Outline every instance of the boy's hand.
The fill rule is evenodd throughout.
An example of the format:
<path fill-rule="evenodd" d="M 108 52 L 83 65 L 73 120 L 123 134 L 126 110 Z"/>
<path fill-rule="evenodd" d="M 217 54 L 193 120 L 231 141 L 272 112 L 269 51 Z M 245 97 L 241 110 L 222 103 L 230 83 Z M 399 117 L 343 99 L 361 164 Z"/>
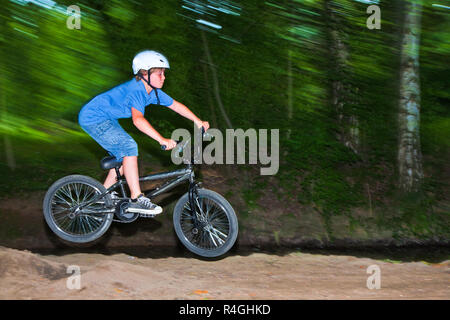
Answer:
<path fill-rule="evenodd" d="M 202 127 L 204 128 L 205 132 L 209 129 L 210 125 L 209 127 L 209 122 L 205 121 L 199 121 L 201 122 L 197 122 L 196 124 L 199 129 Z"/>
<path fill-rule="evenodd" d="M 173 149 L 176 145 L 177 144 L 174 140 L 170 139 L 162 139 L 164 140 L 160 141 L 161 146 L 165 146 L 165 150 L 169 150 Z"/>

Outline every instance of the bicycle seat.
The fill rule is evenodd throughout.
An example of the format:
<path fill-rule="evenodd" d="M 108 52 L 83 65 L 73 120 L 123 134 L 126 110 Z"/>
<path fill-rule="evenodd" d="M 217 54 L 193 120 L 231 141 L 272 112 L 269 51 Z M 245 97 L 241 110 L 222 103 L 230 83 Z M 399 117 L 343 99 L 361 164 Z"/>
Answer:
<path fill-rule="evenodd" d="M 102 159 L 100 164 L 102 169 L 104 170 L 108 170 L 114 168 L 120 168 L 122 165 L 122 161 L 118 161 L 115 156 L 107 156 Z"/>

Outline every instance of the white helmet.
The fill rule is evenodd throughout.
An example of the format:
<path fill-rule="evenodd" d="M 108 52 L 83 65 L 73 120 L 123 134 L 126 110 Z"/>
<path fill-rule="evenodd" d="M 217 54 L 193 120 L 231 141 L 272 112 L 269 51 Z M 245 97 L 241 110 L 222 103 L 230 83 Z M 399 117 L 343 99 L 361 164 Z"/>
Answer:
<path fill-rule="evenodd" d="M 137 74 L 141 69 L 148 70 L 152 68 L 165 68 L 170 69 L 169 63 L 166 57 L 160 53 L 155 51 L 149 50 L 144 51 L 140 52 L 134 57 L 132 65 L 134 75 Z"/>

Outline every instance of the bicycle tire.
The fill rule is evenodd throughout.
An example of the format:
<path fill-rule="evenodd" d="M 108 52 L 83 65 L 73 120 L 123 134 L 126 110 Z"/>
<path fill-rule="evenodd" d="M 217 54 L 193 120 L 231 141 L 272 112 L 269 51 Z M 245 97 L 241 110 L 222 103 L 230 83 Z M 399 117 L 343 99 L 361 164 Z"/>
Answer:
<path fill-rule="evenodd" d="M 50 228 L 59 238 L 72 244 L 92 244 L 104 234 L 109 228 L 113 220 L 114 213 L 107 213 L 95 215 L 91 214 L 80 215 L 71 222 L 68 217 L 69 210 L 61 205 L 61 212 L 57 213 L 55 209 L 58 201 L 68 207 L 70 206 L 70 198 L 85 186 L 87 190 L 91 190 L 89 193 L 99 194 L 107 191 L 102 184 L 96 180 L 90 177 L 81 175 L 71 175 L 62 178 L 57 181 L 48 189 L 43 202 L 43 211 L 46 222 Z M 56 214 L 60 214 L 64 217 L 59 218 L 70 225 L 78 223 L 75 219 L 80 218 L 78 222 L 81 230 L 92 224 L 96 226 L 95 230 L 86 234 L 77 234 L 74 232 L 69 232 L 63 228 L 62 223 L 59 223 L 55 217 Z M 103 207 L 108 207 L 112 206 L 111 196 L 108 193 L 102 200 L 104 199 Z M 79 198 L 73 201 L 80 205 Z M 84 221 L 80 216 L 87 217 Z M 73 191 L 70 186 L 74 187 Z"/>
<path fill-rule="evenodd" d="M 198 197 L 201 207 L 205 209 L 208 205 L 215 206 L 214 211 L 209 215 L 204 211 L 207 221 L 206 226 L 198 230 L 199 236 L 192 234 L 192 230 L 197 229 L 194 227 L 190 230 L 189 220 L 192 220 L 192 210 L 190 210 L 190 206 L 188 198 L 188 192 L 179 199 L 174 208 L 173 217 L 174 228 L 178 238 L 187 249 L 197 255 L 204 257 L 211 258 L 218 257 L 225 254 L 233 247 L 238 235 L 238 221 L 234 210 L 229 202 L 222 196 L 214 191 L 202 188 L 198 190 Z M 207 244 L 203 245 L 198 244 L 203 240 L 206 242 L 207 238 L 214 239 L 209 242 L 214 244 L 209 248 Z M 214 245 L 216 241 L 224 241 L 220 246 Z M 226 234 L 225 241 L 221 235 Z M 223 221 L 227 220 L 228 224 Z"/>

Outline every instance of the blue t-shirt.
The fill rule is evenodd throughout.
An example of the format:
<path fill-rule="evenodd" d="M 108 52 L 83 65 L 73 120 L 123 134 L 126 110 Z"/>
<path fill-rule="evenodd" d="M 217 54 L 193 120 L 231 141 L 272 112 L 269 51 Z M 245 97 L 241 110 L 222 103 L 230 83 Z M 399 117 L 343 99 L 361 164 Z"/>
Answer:
<path fill-rule="evenodd" d="M 146 106 L 150 104 L 157 104 L 157 98 L 154 89 L 148 94 L 142 81 L 133 79 L 115 87 L 95 97 L 82 107 L 78 119 L 80 126 L 100 123 L 106 120 L 116 120 L 122 118 L 129 118 L 132 116 L 131 109 L 133 107 L 144 114 Z M 171 106 L 174 100 L 160 89 L 157 88 L 161 106 Z"/>

